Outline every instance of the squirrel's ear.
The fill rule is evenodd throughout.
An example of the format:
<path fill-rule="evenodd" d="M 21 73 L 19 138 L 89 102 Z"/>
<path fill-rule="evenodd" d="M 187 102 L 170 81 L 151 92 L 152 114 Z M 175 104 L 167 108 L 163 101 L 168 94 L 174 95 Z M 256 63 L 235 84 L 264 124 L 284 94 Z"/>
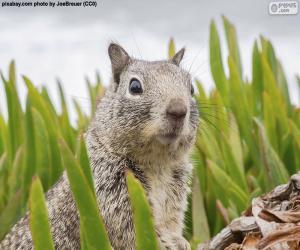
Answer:
<path fill-rule="evenodd" d="M 109 45 L 108 52 L 111 62 L 112 70 L 113 77 L 115 82 L 118 84 L 120 79 L 120 75 L 122 72 L 124 68 L 129 62 L 130 58 L 126 51 L 119 45 L 115 43 L 112 43 Z"/>
<path fill-rule="evenodd" d="M 185 48 L 183 48 L 177 52 L 173 57 L 171 60 L 171 62 L 178 66 L 179 66 L 180 63 L 183 58 L 185 52 Z"/>

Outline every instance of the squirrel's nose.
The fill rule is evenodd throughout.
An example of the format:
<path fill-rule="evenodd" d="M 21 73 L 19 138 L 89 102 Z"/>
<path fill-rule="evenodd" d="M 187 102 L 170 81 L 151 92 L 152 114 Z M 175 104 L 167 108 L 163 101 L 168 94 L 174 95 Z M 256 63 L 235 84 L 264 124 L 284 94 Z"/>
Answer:
<path fill-rule="evenodd" d="M 183 100 L 178 98 L 174 99 L 171 99 L 167 107 L 166 114 L 167 114 L 167 118 L 176 121 L 183 120 L 185 117 L 187 113 L 187 107 Z"/>

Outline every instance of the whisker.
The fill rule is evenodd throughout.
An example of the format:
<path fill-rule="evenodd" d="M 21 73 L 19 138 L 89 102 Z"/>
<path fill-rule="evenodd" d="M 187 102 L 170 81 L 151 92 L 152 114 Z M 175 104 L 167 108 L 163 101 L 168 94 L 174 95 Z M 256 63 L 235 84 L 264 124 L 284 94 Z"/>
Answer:
<path fill-rule="evenodd" d="M 217 58 L 216 60 L 211 62 L 210 59 L 210 52 L 208 52 L 208 54 L 205 59 L 200 65 L 201 66 L 198 66 L 195 72 L 196 72 L 207 63 L 206 66 L 208 67 L 210 65 L 215 65 L 215 63 L 218 63 Z M 215 45 L 212 47 L 205 47 L 210 51 L 212 49 L 214 49 L 219 45 Z M 223 60 L 222 63 L 223 65 Z"/>
<path fill-rule="evenodd" d="M 137 48 L 140 58 L 143 59 L 141 52 L 140 47 L 139 47 L 135 37 L 131 29 L 131 32 L 135 45 Z"/>
<path fill-rule="evenodd" d="M 215 109 L 223 110 L 227 110 L 227 109 L 225 106 L 221 106 L 216 104 L 217 105 L 211 104 L 204 104 L 198 103 L 200 104 L 199 108 L 201 109 L 202 108 L 211 108 L 212 110 Z"/>
<path fill-rule="evenodd" d="M 201 112 L 206 112 L 220 114 L 225 114 L 231 111 L 229 110 L 218 107 L 205 106 L 201 106 L 197 108 L 199 109 L 198 110 Z"/>
<path fill-rule="evenodd" d="M 67 94 L 65 95 L 69 96 L 73 98 L 80 99 L 87 101 L 90 101 L 90 98 L 86 97 L 82 97 L 74 95 Z"/>
<path fill-rule="evenodd" d="M 233 126 L 230 122 L 230 121 L 227 117 L 222 119 L 223 118 L 215 116 L 212 114 L 206 114 L 208 113 L 204 114 L 204 116 L 208 116 L 216 120 L 216 121 L 218 120 L 225 123 L 223 124 L 225 125 L 232 131 L 236 133 L 240 132 L 239 131 L 238 129 Z"/>
<path fill-rule="evenodd" d="M 199 130 L 198 130 L 200 134 L 203 133 L 205 134 L 205 136 L 209 137 L 209 135 L 207 131 L 208 127 L 209 128 L 207 124 L 202 122 L 201 122 L 199 126 Z"/>
<path fill-rule="evenodd" d="M 226 122 L 230 123 L 229 122 L 229 120 L 226 114 L 222 114 L 224 115 L 223 117 L 219 117 L 216 115 L 210 113 L 206 113 L 202 112 L 202 114 L 200 111 L 200 115 L 207 116 L 209 116 L 216 119 L 216 120 L 220 120 Z M 221 113 L 220 115 L 222 115 Z"/>
<path fill-rule="evenodd" d="M 194 72 L 196 73 L 197 72 L 203 68 L 205 68 L 205 70 L 207 66 L 208 67 L 209 66 L 208 62 L 208 58 L 204 58 L 204 59 L 196 69 Z"/>
<path fill-rule="evenodd" d="M 194 65 L 195 62 L 198 57 L 205 46 L 206 45 L 202 45 L 199 49 L 194 58 L 193 59 L 188 71 L 190 74 L 193 65 Z"/>
<path fill-rule="evenodd" d="M 223 135 L 223 134 L 221 130 L 221 129 L 218 128 L 213 122 L 208 119 L 204 117 L 200 118 L 202 119 L 206 122 L 210 124 L 222 137 Z"/>
<path fill-rule="evenodd" d="M 197 103 L 201 105 L 200 108 L 203 107 L 211 106 L 216 107 L 223 108 L 231 110 L 232 109 L 228 106 L 223 104 L 222 105 L 215 103 L 202 102 L 197 100 Z"/>

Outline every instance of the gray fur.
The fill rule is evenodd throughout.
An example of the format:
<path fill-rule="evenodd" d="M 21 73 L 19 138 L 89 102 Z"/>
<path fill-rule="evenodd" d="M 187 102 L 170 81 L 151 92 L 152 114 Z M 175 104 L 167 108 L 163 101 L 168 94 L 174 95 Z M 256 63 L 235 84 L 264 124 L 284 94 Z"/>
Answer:
<path fill-rule="evenodd" d="M 183 56 L 184 50 L 177 53 L 173 60 L 152 62 L 139 60 L 129 57 L 125 50 L 113 43 L 109 48 L 109 54 L 111 59 L 113 76 L 112 88 L 108 89 L 98 105 L 95 115 L 89 126 L 86 137 L 86 142 L 90 159 L 98 202 L 112 246 L 115 250 L 122 249 L 135 249 L 135 238 L 130 201 L 127 192 L 126 180 L 124 174 L 127 169 L 131 170 L 142 183 L 146 191 L 153 213 L 155 226 L 160 244 L 171 250 L 180 249 L 190 249 L 189 243 L 182 236 L 184 212 L 187 206 L 188 182 L 192 167 L 189 161 L 189 152 L 194 142 L 198 123 L 198 113 L 196 103 L 190 94 L 191 82 L 190 75 L 178 66 Z M 78 216 L 66 176 L 65 174 L 61 179 L 47 194 L 47 203 L 54 241 L 56 249 L 80 249 Z M 28 214 L 13 227 L 11 231 L 0 244 L 0 249 L 32 249 L 32 241 L 28 224 Z M 170 101 L 175 99 L 186 105 L 187 113 L 182 123 L 171 121 L 166 117 L 166 109 Z M 129 83 L 132 78 L 137 78 L 142 84 L 144 92 L 140 95 L 133 95 L 129 93 Z"/>

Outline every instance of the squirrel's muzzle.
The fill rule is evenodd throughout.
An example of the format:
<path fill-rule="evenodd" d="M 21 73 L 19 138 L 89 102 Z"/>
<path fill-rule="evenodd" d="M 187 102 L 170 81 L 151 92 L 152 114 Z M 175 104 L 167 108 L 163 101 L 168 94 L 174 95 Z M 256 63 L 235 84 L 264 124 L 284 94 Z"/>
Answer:
<path fill-rule="evenodd" d="M 171 99 L 167 107 L 166 111 L 166 115 L 168 120 L 173 123 L 181 123 L 184 119 L 187 113 L 187 107 L 185 103 L 182 99 L 178 98 L 173 98 L 175 99 Z"/>

